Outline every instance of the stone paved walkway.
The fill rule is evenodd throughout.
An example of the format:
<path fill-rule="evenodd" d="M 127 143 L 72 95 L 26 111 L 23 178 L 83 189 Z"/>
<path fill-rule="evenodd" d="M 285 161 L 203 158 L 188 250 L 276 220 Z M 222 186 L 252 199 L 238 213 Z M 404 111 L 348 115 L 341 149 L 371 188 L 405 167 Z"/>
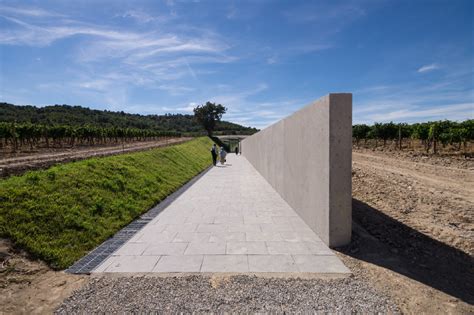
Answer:
<path fill-rule="evenodd" d="M 239 273 L 302 273 L 345 274 L 351 273 L 338 258 L 298 216 L 243 156 L 229 154 L 227 158 L 228 165 L 215 167 L 201 178 L 140 231 L 92 272 L 98 273 L 103 272 L 148 272 L 165 273 L 184 272 L 188 273 L 201 272 L 216 273 L 220 272 Z"/>

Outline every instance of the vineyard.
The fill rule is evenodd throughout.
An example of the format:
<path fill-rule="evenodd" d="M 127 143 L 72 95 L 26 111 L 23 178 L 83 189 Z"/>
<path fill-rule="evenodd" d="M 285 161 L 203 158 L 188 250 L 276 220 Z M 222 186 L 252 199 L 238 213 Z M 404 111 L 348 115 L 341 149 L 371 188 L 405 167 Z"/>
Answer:
<path fill-rule="evenodd" d="M 171 137 L 176 138 L 182 135 L 178 132 L 163 131 L 150 129 L 124 128 L 115 127 L 105 128 L 90 126 L 47 125 L 26 123 L 12 123 L 0 122 L 0 148 L 5 150 L 8 148 L 13 152 L 24 149 L 32 149 L 40 147 L 53 148 L 73 147 L 79 145 L 94 145 L 117 144 L 128 142 L 158 140 Z"/>
<path fill-rule="evenodd" d="M 5 103 L 0 103 L 0 122 L 18 123 L 21 124 L 27 123 L 50 126 L 90 126 L 104 128 L 130 128 L 135 129 L 177 132 L 189 136 L 197 136 L 206 135 L 201 125 L 196 122 L 193 115 L 174 114 L 156 115 L 143 115 L 92 109 L 79 106 L 59 105 L 39 107 L 25 105 L 21 106 Z M 252 134 L 258 131 L 254 128 L 246 127 L 225 121 L 221 121 L 216 124 L 215 134 Z"/>
<path fill-rule="evenodd" d="M 358 148 L 361 144 L 362 139 L 365 146 L 369 144 L 376 148 L 381 144 L 384 148 L 389 142 L 389 145 L 395 145 L 398 150 L 406 149 L 413 150 L 417 145 L 416 140 L 421 145 L 426 152 L 438 153 L 440 143 L 443 148 L 449 147 L 456 151 L 462 151 L 465 153 L 469 152 L 469 145 L 474 139 L 474 120 L 470 119 L 462 122 L 456 122 L 447 120 L 422 123 L 407 124 L 405 123 L 396 124 L 392 122 L 388 123 L 376 123 L 371 126 L 363 124 L 354 125 L 352 130 L 353 134 L 353 142 Z"/>

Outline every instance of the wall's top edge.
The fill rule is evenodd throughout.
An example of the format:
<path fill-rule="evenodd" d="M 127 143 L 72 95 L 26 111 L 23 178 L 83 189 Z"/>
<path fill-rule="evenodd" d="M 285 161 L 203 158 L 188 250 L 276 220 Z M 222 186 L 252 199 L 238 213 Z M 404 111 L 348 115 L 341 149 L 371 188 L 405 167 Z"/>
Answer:
<path fill-rule="evenodd" d="M 312 101 L 308 104 L 299 109 L 287 116 L 268 126 L 264 128 L 258 132 L 254 134 L 255 135 L 260 133 L 260 132 L 280 123 L 287 118 L 301 111 L 302 111 L 311 106 L 315 103 L 327 97 L 337 96 L 342 95 L 352 95 L 352 93 L 342 92 L 338 92 L 336 93 L 329 93 L 321 97 L 316 100 Z M 246 137 L 249 138 L 253 136 L 254 135 L 250 135 L 252 136 Z"/>

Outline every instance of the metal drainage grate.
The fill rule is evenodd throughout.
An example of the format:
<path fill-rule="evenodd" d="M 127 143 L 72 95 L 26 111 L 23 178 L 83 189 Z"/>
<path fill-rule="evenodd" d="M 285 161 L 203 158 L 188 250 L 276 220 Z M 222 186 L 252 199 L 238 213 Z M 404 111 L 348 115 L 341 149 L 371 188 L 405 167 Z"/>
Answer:
<path fill-rule="evenodd" d="M 208 172 L 213 167 L 209 167 L 189 181 L 154 207 L 119 231 L 111 238 L 104 242 L 88 254 L 73 264 L 73 265 L 64 271 L 75 274 L 88 274 L 97 267 L 118 249 L 130 239 L 140 230 L 153 219 L 197 181 L 200 178 Z"/>

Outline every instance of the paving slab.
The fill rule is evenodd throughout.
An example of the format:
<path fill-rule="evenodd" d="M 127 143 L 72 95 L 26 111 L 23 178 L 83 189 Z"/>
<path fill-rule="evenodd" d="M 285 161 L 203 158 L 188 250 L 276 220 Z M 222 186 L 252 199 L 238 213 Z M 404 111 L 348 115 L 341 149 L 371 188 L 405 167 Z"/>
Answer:
<path fill-rule="evenodd" d="M 350 272 L 339 259 L 304 222 L 243 156 L 228 154 L 227 164 L 214 167 L 199 179 L 171 203 L 124 244 L 110 255 L 104 262 L 92 271 L 95 273 L 143 273 L 234 273 L 291 274 L 298 276 L 304 273 L 348 275 Z"/>

